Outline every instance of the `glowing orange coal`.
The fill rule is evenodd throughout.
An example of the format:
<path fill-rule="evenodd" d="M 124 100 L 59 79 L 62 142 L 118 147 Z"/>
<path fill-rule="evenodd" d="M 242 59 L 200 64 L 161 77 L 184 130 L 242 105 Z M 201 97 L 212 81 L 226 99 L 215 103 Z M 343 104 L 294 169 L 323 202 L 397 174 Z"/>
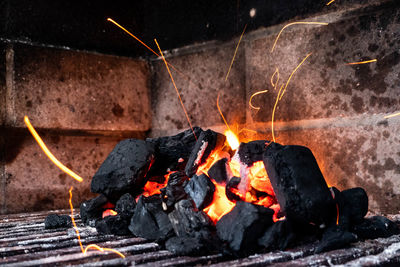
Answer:
<path fill-rule="evenodd" d="M 118 213 L 115 211 L 111 209 L 106 209 L 108 210 L 103 211 L 102 216 L 102 218 L 104 218 L 108 216 L 116 216 Z"/>
<path fill-rule="evenodd" d="M 226 196 L 225 191 L 225 185 L 220 185 L 214 182 L 215 188 L 214 196 L 213 201 L 208 207 L 203 210 L 211 219 L 215 224 L 222 216 L 226 214 L 232 210 L 235 204 L 229 200 Z"/>

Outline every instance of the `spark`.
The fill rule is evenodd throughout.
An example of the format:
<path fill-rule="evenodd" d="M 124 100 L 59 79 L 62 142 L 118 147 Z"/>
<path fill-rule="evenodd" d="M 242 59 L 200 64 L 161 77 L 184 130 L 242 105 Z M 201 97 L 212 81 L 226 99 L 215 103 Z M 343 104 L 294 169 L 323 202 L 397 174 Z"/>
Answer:
<path fill-rule="evenodd" d="M 371 60 L 364 61 L 358 62 L 345 63 L 347 64 L 345 65 L 354 65 L 365 64 L 375 62 L 377 62 L 377 59 L 373 59 Z"/>
<path fill-rule="evenodd" d="M 271 77 L 271 84 L 273 88 L 276 88 L 276 84 L 278 83 L 279 79 L 279 70 L 277 67 L 276 69 L 272 76 Z M 273 80 L 274 80 L 275 75 L 277 75 L 277 78 L 275 84 Z"/>
<path fill-rule="evenodd" d="M 228 129 L 229 130 L 231 130 L 221 110 L 219 105 L 219 101 L 220 93 L 218 93 L 217 100 L 216 105 L 217 103 L 217 108 L 224 122 Z"/>
<path fill-rule="evenodd" d="M 389 115 L 388 115 L 384 117 L 386 119 L 391 118 L 397 116 L 399 116 L 400 114 L 400 112 L 396 113 L 393 114 Z"/>
<path fill-rule="evenodd" d="M 108 248 L 103 248 L 97 245 L 93 244 L 87 245 L 85 249 L 83 246 L 81 240 L 80 234 L 75 221 L 74 216 L 73 210 L 74 210 L 72 202 L 72 192 L 73 188 L 72 186 L 69 190 L 69 202 L 71 213 L 71 218 L 73 225 L 75 231 L 77 235 L 79 245 L 84 256 L 90 248 L 91 249 L 95 249 L 101 251 L 101 252 L 108 251 L 115 253 L 121 257 L 121 258 L 125 258 L 125 256 L 123 254 L 116 250 Z"/>
<path fill-rule="evenodd" d="M 272 48 L 271 50 L 271 54 L 274 51 L 276 44 L 280 36 L 284 29 L 290 26 L 299 24 L 314 25 L 324 25 L 324 26 L 328 25 L 328 23 L 322 22 L 293 22 L 284 26 L 279 33 L 276 38 Z"/>
<path fill-rule="evenodd" d="M 198 140 L 194 131 L 190 120 L 186 109 L 181 98 L 181 96 L 178 90 L 168 65 L 167 61 L 166 61 L 161 49 L 156 39 L 154 39 L 155 42 L 159 50 L 161 56 L 164 62 L 170 77 L 177 94 L 180 102 L 183 109 L 188 122 L 192 131 L 194 135 L 196 140 Z"/>
<path fill-rule="evenodd" d="M 30 132 L 41 148 L 48 158 L 59 168 L 64 172 L 66 173 L 79 182 L 83 182 L 83 178 L 78 175 L 64 165 L 52 154 L 43 141 L 34 128 L 30 122 L 29 118 L 26 116 L 24 116 L 24 121 Z"/>
<path fill-rule="evenodd" d="M 252 104 L 252 100 L 254 96 L 261 94 L 266 93 L 269 91 L 267 90 L 261 90 L 263 91 L 259 91 L 255 93 L 250 97 L 249 104 L 250 107 L 258 111 L 259 109 L 260 111 L 260 107 L 256 107 Z"/>
<path fill-rule="evenodd" d="M 234 62 L 237 52 L 243 36 L 244 36 L 245 31 L 247 27 L 247 24 L 246 24 L 240 37 L 234 53 L 231 63 L 225 78 L 225 81 L 227 81 L 228 77 Z"/>
<path fill-rule="evenodd" d="M 333 3 L 335 0 L 332 0 L 330 1 L 326 4 L 327 6 Z"/>

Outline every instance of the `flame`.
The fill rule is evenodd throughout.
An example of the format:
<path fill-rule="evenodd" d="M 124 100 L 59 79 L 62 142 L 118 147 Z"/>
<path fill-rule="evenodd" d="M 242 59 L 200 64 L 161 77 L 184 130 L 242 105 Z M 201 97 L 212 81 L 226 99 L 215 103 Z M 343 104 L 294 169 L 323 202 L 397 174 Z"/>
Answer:
<path fill-rule="evenodd" d="M 399 116 L 400 114 L 400 112 L 396 113 L 389 115 L 383 117 L 386 119 L 391 118 L 397 116 Z"/>
<path fill-rule="evenodd" d="M 275 194 L 272 188 L 272 186 L 269 178 L 264 165 L 263 161 L 258 161 L 253 164 L 249 169 L 250 185 L 255 189 L 259 191 L 264 192 L 272 196 L 276 195 Z"/>
<path fill-rule="evenodd" d="M 357 62 L 346 63 L 346 65 L 354 65 L 365 64 L 375 62 L 377 62 L 377 59 L 371 59 L 373 60 L 369 60 Z"/>
<path fill-rule="evenodd" d="M 219 160 L 223 158 L 229 158 L 230 157 L 228 153 L 220 150 L 215 150 L 217 151 L 212 151 L 204 163 L 199 166 L 197 170 L 197 175 L 204 173 L 207 175 L 208 175 L 208 171 L 213 165 L 215 163 Z"/>
<path fill-rule="evenodd" d="M 226 130 L 224 134 L 226 136 L 227 140 L 228 143 L 232 150 L 236 150 L 239 147 L 240 143 L 238 138 L 233 131 L 229 130 Z"/>
<path fill-rule="evenodd" d="M 102 216 L 102 218 L 104 218 L 108 216 L 116 216 L 118 213 L 115 211 L 111 209 L 106 209 L 108 210 L 103 211 Z"/>
<path fill-rule="evenodd" d="M 145 185 L 143 189 L 144 190 L 142 194 L 143 196 L 148 197 L 152 195 L 158 194 L 162 194 L 161 193 L 160 189 L 167 186 L 169 175 L 173 172 L 171 172 L 166 175 L 165 174 L 165 179 L 163 183 L 154 182 L 152 181 L 148 181 Z M 139 196 L 138 197 L 139 199 Z"/>
<path fill-rule="evenodd" d="M 276 38 L 271 50 L 271 54 L 274 51 L 276 44 L 280 36 L 284 29 L 285 29 L 290 26 L 299 24 L 314 25 L 324 25 L 324 26 L 328 25 L 328 23 L 322 22 L 293 22 L 284 26 L 279 33 Z"/>
<path fill-rule="evenodd" d="M 61 163 L 49 150 L 30 122 L 29 118 L 26 116 L 24 116 L 24 121 L 29 130 L 43 151 L 50 160 L 59 168 L 66 173 L 79 182 L 83 182 L 83 178 L 78 175 Z"/>
<path fill-rule="evenodd" d="M 240 44 L 243 36 L 247 27 L 247 24 L 246 24 L 240 37 L 234 53 L 231 63 L 225 78 L 225 81 L 227 81 L 229 74 L 233 65 L 234 61 L 235 58 Z"/>
<path fill-rule="evenodd" d="M 92 244 L 88 245 L 85 249 L 82 244 L 80 235 L 76 223 L 74 219 L 74 215 L 73 210 L 74 210 L 72 202 L 72 192 L 73 188 L 72 186 L 69 190 L 69 202 L 71 213 L 71 218 L 73 225 L 75 231 L 77 235 L 79 245 L 84 256 L 86 254 L 89 248 L 90 249 L 96 249 L 102 252 L 107 251 L 109 251 L 115 253 L 121 257 L 124 258 L 126 257 L 123 254 L 116 250 L 108 248 L 104 248 L 97 246 L 99 245 Z"/>
<path fill-rule="evenodd" d="M 210 218 L 215 224 L 223 215 L 224 215 L 228 213 L 232 210 L 235 205 L 234 203 L 229 200 L 226 196 L 225 191 L 225 185 L 220 185 L 216 183 L 213 180 L 214 186 L 215 184 L 215 189 L 213 201 L 210 205 L 203 210 Z"/>

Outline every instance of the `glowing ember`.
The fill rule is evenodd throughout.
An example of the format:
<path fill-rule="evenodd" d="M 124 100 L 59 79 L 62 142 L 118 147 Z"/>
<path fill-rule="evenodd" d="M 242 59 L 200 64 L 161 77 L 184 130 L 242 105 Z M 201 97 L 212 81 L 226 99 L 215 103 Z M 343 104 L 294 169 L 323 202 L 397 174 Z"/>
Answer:
<path fill-rule="evenodd" d="M 146 197 L 148 197 L 157 194 L 161 194 L 161 193 L 160 189 L 165 187 L 167 184 L 169 177 L 170 174 L 174 172 L 170 172 L 169 174 L 165 175 L 165 179 L 163 183 L 154 182 L 152 181 L 148 181 L 144 186 L 142 195 Z M 138 195 L 137 200 L 139 197 Z"/>
<path fill-rule="evenodd" d="M 64 165 L 51 153 L 41 138 L 33 127 L 29 120 L 28 116 L 24 116 L 24 121 L 28 128 L 31 133 L 39 145 L 46 155 L 56 166 L 69 175 L 76 180 L 82 183 L 83 179 L 84 178 L 82 178 Z"/>
<path fill-rule="evenodd" d="M 118 255 L 123 258 L 125 258 L 125 256 L 123 254 L 116 250 L 108 248 L 104 248 L 97 246 L 99 245 L 92 244 L 88 245 L 85 249 L 82 244 L 78 228 L 74 219 L 74 215 L 73 210 L 74 210 L 72 202 L 72 192 L 73 188 L 72 186 L 69 190 L 69 202 L 71 213 L 71 218 L 74 228 L 75 231 L 77 235 L 79 245 L 84 256 L 87 253 L 88 249 L 95 249 L 101 251 L 101 252 L 108 251 L 112 252 Z"/>
<path fill-rule="evenodd" d="M 204 173 L 208 175 L 208 171 L 214 163 L 223 158 L 230 158 L 229 154 L 226 152 L 217 150 L 212 152 L 211 153 L 204 163 L 198 167 L 197 171 L 197 175 Z"/>
<path fill-rule="evenodd" d="M 115 211 L 111 209 L 106 209 L 108 210 L 103 211 L 102 216 L 102 218 L 104 218 L 108 216 L 116 216 L 118 213 Z"/>
<path fill-rule="evenodd" d="M 212 204 L 210 204 L 207 208 L 203 209 L 215 224 L 222 216 L 226 214 L 232 210 L 235 204 L 227 199 L 225 192 L 225 187 L 224 185 L 220 185 L 214 182 L 215 188 L 214 196 Z"/>
<path fill-rule="evenodd" d="M 226 135 L 227 141 L 232 150 L 236 150 L 239 147 L 240 143 L 238 138 L 233 131 L 229 130 L 228 130 L 224 132 L 225 137 Z"/>
<path fill-rule="evenodd" d="M 366 64 L 370 63 L 377 62 L 377 59 L 373 59 L 371 60 L 356 62 L 347 63 L 346 65 L 353 65 Z"/>
<path fill-rule="evenodd" d="M 274 196 L 275 195 L 267 173 L 265 168 L 264 165 L 263 161 L 259 161 L 257 162 L 256 162 L 251 166 L 249 170 L 250 184 L 253 188 L 261 192 L 264 192 L 272 196 Z"/>

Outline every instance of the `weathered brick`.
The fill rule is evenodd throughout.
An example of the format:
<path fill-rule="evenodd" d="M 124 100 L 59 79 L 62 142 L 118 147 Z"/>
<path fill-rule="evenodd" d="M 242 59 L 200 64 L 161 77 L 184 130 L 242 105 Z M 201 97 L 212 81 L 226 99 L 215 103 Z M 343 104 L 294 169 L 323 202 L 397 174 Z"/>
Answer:
<path fill-rule="evenodd" d="M 259 34 L 250 41 L 246 51 L 247 81 L 247 100 L 256 91 L 269 89 L 268 93 L 253 97 L 253 104 L 262 108 L 258 111 L 248 109 L 248 120 L 265 122 L 271 120 L 272 112 L 280 86 L 275 91 L 270 83 L 270 79 L 277 67 L 280 73 L 279 85 L 286 82 L 290 74 L 308 53 L 313 53 L 293 76 L 283 97 L 279 102 L 275 119 L 277 121 L 286 121 L 321 118 L 329 118 L 365 114 L 390 113 L 400 109 L 399 91 L 400 87 L 400 41 L 399 9 L 379 9 L 363 15 L 363 9 L 350 13 L 336 19 L 334 14 L 319 18 L 308 19 L 308 21 L 333 21 L 327 26 L 293 25 L 285 29 L 278 41 L 274 53 L 270 52 L 277 33 L 263 36 Z M 378 62 L 367 64 L 350 66 L 345 63 L 374 59 Z"/>
<path fill-rule="evenodd" d="M 246 120 L 244 111 L 245 105 L 244 70 L 244 56 L 243 49 L 239 49 L 234 63 L 227 80 L 225 78 L 235 50 L 236 43 L 233 42 L 216 47 L 207 48 L 198 52 L 171 57 L 167 59 L 170 63 L 183 73 L 183 75 L 173 70 L 171 71 L 193 126 L 199 126 L 204 127 L 223 123 L 216 104 L 218 93 L 220 93 L 220 106 L 229 124 L 238 123 L 242 123 Z M 151 97 L 152 97 L 152 109 L 153 113 L 152 126 L 155 130 L 168 130 L 188 128 L 189 126 L 177 95 L 163 61 L 157 61 L 153 63 L 153 81 Z"/>
<path fill-rule="evenodd" d="M 45 210 L 59 208 L 68 208 L 68 191 L 71 186 L 74 186 L 73 195 L 73 203 L 75 207 L 79 206 L 81 202 L 94 196 L 90 191 L 90 183 L 93 175 L 120 138 L 112 137 L 66 136 L 61 136 L 57 134 L 41 134 L 44 141 L 55 156 L 64 164 L 82 177 L 84 180 L 81 184 L 60 170 L 48 159 L 34 140 L 28 133 L 14 130 L 7 135 L 7 142 L 5 164 L 5 176 L 6 180 L 5 201 L 5 213 L 12 213 L 37 210 Z"/>
<path fill-rule="evenodd" d="M 15 102 L 16 126 L 23 126 L 23 116 L 28 115 L 36 127 L 87 130 L 145 131 L 149 129 L 151 124 L 150 105 L 148 86 L 149 71 L 146 62 L 127 58 L 48 48 L 42 48 L 23 45 L 14 45 L 15 85 Z"/>

